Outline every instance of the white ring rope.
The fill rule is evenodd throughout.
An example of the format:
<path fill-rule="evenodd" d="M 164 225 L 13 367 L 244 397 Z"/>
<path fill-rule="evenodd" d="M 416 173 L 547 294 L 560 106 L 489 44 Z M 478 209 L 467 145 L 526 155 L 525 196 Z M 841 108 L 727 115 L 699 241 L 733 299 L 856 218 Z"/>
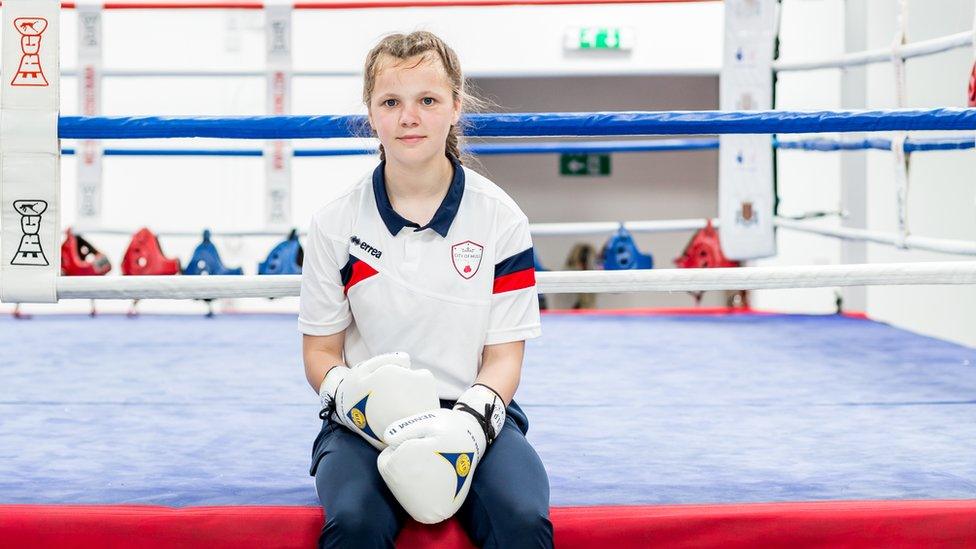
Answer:
<path fill-rule="evenodd" d="M 777 218 L 775 222 L 778 227 L 796 231 L 833 237 L 847 240 L 864 241 L 888 245 L 904 249 L 912 249 L 962 255 L 976 255 L 976 241 L 945 239 L 908 235 L 903 237 L 897 233 L 892 233 L 845 227 L 829 227 L 813 226 L 802 222 L 781 218 Z"/>
<path fill-rule="evenodd" d="M 617 230 L 623 225 L 628 231 L 638 233 L 664 233 L 697 230 L 706 227 L 706 220 L 701 218 L 687 219 L 636 221 L 581 222 L 567 223 L 530 223 L 530 231 L 533 236 L 575 236 L 608 234 Z M 248 231 L 227 231 L 211 230 L 211 237 L 284 237 L 289 231 L 252 230 Z M 72 228 L 74 233 L 84 235 L 131 236 L 135 231 L 130 229 L 104 228 L 78 226 Z M 154 233 L 159 237 L 187 237 L 200 238 L 203 230 L 189 231 L 162 230 Z M 717 218 L 712 220 L 713 226 L 717 227 L 719 222 Z M 307 232 L 299 231 L 299 236 L 305 236 Z"/>
<path fill-rule="evenodd" d="M 211 236 L 218 237 L 277 237 L 281 238 L 286 237 L 289 231 L 285 230 L 274 231 L 268 230 L 219 231 L 211 230 Z M 100 227 L 88 227 L 80 226 L 71 226 L 73 233 L 81 235 L 98 235 L 131 237 L 137 230 L 127 229 Z M 201 238 L 203 230 L 162 230 L 153 232 L 158 237 Z M 300 236 L 305 236 L 306 232 L 298 232 Z"/>
<path fill-rule="evenodd" d="M 566 271 L 537 273 L 540 293 L 589 293 L 614 292 L 784 289 L 874 285 L 965 284 L 976 284 L 976 261 L 959 262 L 898 263 L 818 266 L 743 267 L 739 268 L 631 270 L 625 271 Z"/>
<path fill-rule="evenodd" d="M 610 293 L 625 292 L 783 289 L 878 285 L 976 284 L 976 261 L 952 262 L 899 263 L 819 266 L 755 267 L 712 269 L 668 269 L 613 271 L 554 271 L 537 273 L 537 288 L 540 293 Z M 299 295 L 301 275 L 246 275 L 242 276 L 143 276 L 121 277 L 57 277 L 57 299 L 204 299 L 262 297 L 293 297 Z"/>
<path fill-rule="evenodd" d="M 803 220 L 779 216 L 774 221 L 777 227 L 848 240 L 858 240 L 893 246 L 906 249 L 915 249 L 962 255 L 976 255 L 976 241 L 958 240 L 915 236 L 853 228 L 813 226 Z M 693 231 L 706 227 L 707 220 L 699 218 L 686 219 L 614 222 L 542 223 L 529 224 L 532 237 L 609 235 L 622 226 L 632 233 L 667 233 Z M 284 237 L 288 231 L 211 231 L 212 237 Z M 134 231 L 121 229 L 76 229 L 75 234 L 92 234 L 130 236 Z M 188 237 L 199 238 L 203 231 L 158 231 L 157 237 Z M 719 228 L 719 218 L 711 220 L 714 227 Z M 303 237 L 305 232 L 298 232 Z"/>
<path fill-rule="evenodd" d="M 851 53 L 836 57 L 816 60 L 786 61 L 776 60 L 773 64 L 773 69 L 780 72 L 818 69 L 827 68 L 838 68 L 876 63 L 890 62 L 893 56 L 902 59 L 906 59 L 934 54 L 974 45 L 974 31 L 970 30 L 938 38 L 916 42 L 893 48 L 888 47 Z"/>
<path fill-rule="evenodd" d="M 555 236 L 596 235 L 612 233 L 622 226 L 630 232 L 639 233 L 664 233 L 697 230 L 706 227 L 706 220 L 700 218 L 696 219 L 686 219 L 643 221 L 603 222 L 555 223 L 534 223 L 529 225 L 532 236 Z M 718 219 L 712 220 L 713 226 L 718 226 Z"/>

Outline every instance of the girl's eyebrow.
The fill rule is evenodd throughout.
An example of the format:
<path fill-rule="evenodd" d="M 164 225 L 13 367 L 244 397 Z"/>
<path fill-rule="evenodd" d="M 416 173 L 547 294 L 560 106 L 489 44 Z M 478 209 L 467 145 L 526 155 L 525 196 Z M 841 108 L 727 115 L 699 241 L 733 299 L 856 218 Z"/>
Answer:
<path fill-rule="evenodd" d="M 400 98 L 400 95 L 395 92 L 390 91 L 375 95 L 376 99 L 396 98 Z M 445 95 L 442 93 L 435 90 L 424 90 L 417 93 L 417 96 L 424 96 L 435 95 L 440 96 Z"/>

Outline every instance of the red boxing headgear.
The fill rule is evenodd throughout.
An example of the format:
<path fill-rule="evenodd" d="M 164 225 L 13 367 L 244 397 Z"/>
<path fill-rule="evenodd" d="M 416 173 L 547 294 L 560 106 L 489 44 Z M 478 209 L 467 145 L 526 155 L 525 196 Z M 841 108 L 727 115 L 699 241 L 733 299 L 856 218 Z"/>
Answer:
<path fill-rule="evenodd" d="M 133 237 L 124 255 L 121 267 L 123 275 L 174 275 L 180 273 L 180 263 L 178 259 L 165 257 L 162 251 L 156 235 L 147 228 L 141 228 Z"/>
<path fill-rule="evenodd" d="M 94 276 L 103 275 L 111 270 L 111 264 L 105 255 L 98 250 L 83 238 L 74 234 L 69 227 L 65 232 L 65 239 L 61 247 L 61 274 L 67 276 Z"/>
<path fill-rule="evenodd" d="M 726 258 L 721 250 L 718 232 L 714 229 L 710 219 L 705 227 L 696 232 L 687 245 L 682 255 L 674 260 L 675 265 L 681 268 L 705 268 L 728 267 L 738 267 L 739 263 Z"/>
<path fill-rule="evenodd" d="M 968 107 L 976 107 L 976 63 L 975 61 L 972 70 L 969 81 L 968 92 Z"/>

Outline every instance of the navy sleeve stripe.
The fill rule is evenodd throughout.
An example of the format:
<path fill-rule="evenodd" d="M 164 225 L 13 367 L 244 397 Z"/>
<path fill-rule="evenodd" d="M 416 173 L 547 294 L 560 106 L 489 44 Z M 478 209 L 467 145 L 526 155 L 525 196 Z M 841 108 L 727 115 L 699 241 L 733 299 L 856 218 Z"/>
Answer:
<path fill-rule="evenodd" d="M 496 264 L 494 276 L 496 279 L 502 276 L 508 275 L 515 272 L 522 271 L 527 269 L 534 268 L 534 249 L 531 247 L 525 250 L 507 258 Z"/>
<path fill-rule="evenodd" d="M 353 272 L 353 265 L 359 261 L 355 256 L 350 255 L 348 260 L 346 264 L 340 271 L 341 281 L 344 287 L 348 284 L 352 276 Z"/>

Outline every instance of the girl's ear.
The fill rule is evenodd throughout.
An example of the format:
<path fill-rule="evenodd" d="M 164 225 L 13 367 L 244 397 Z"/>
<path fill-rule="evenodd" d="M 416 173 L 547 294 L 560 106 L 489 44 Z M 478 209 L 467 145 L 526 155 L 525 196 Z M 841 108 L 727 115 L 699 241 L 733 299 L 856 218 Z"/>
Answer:
<path fill-rule="evenodd" d="M 454 100 L 452 122 L 452 126 L 456 126 L 458 124 L 461 112 L 461 98 L 455 98 Z"/>

